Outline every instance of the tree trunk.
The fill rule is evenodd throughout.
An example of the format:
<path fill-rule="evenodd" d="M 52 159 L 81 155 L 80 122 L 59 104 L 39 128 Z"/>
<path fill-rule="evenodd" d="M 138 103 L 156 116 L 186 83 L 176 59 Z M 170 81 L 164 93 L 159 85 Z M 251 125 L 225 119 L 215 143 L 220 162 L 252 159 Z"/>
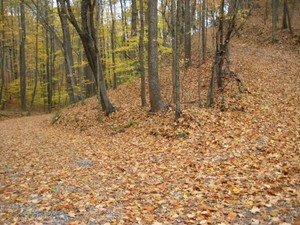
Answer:
<path fill-rule="evenodd" d="M 75 92 L 76 83 L 74 68 L 74 61 L 72 51 L 71 37 L 69 27 L 68 21 L 66 16 L 66 12 L 64 11 L 64 7 L 60 7 L 59 0 L 57 0 L 57 8 L 61 23 L 63 36 L 63 46 L 65 63 L 66 81 L 67 87 L 67 91 L 70 99 L 70 103 L 72 104 L 78 102 L 80 98 L 79 97 Z"/>
<path fill-rule="evenodd" d="M 202 64 L 201 57 L 202 52 L 201 51 L 201 15 L 201 8 L 199 11 L 199 26 L 198 31 L 199 29 L 198 36 L 198 50 L 197 48 L 198 54 L 198 75 L 197 86 L 198 102 L 198 106 L 201 107 L 201 76 L 201 68 Z"/>
<path fill-rule="evenodd" d="M 265 8 L 264 21 L 265 25 L 268 18 L 268 1 L 270 0 L 265 0 Z"/>
<path fill-rule="evenodd" d="M 2 102 L 5 80 L 4 72 L 5 64 L 5 34 L 4 25 L 2 28 L 1 35 L 0 50 L 0 54 L 1 72 L 1 78 L 0 95 L 0 106 L 1 108 L 5 105 Z M 3 0 L 1 0 L 0 4 L 1 10 L 0 14 L 1 18 L 1 21 L 4 21 L 4 7 Z"/>
<path fill-rule="evenodd" d="M 46 75 L 47 93 L 47 111 L 49 114 L 52 110 L 52 82 L 51 65 L 51 56 L 52 58 L 51 52 L 50 33 L 47 29 L 46 31 L 46 40 L 45 44 L 46 52 Z M 47 21 L 49 21 L 49 17 L 48 12 L 49 14 L 48 1 L 46 0 L 44 1 L 45 5 L 44 9 L 45 11 L 45 17 Z"/>
<path fill-rule="evenodd" d="M 25 13 L 24 0 L 21 0 L 20 5 L 20 50 L 20 92 L 21 104 L 21 108 L 24 112 L 26 109 L 26 55 L 25 50 L 26 34 L 25 15 Z"/>
<path fill-rule="evenodd" d="M 94 1 L 90 0 L 82 0 L 81 9 L 81 28 L 79 25 L 72 10 L 70 0 L 59 0 L 62 6 L 67 8 L 67 17 L 74 27 L 79 35 L 83 45 L 88 62 L 93 72 L 94 77 L 95 81 L 99 80 L 102 82 L 98 84 L 98 88 L 100 88 L 101 96 L 102 108 L 106 111 L 106 115 L 108 115 L 115 111 L 115 109 L 112 105 L 108 97 L 103 73 L 102 69 L 101 60 L 98 63 L 98 59 L 97 55 L 99 52 L 95 35 L 94 12 L 95 6 Z M 100 67 L 97 66 L 100 62 Z M 100 79 L 98 79 L 99 75 Z"/>
<path fill-rule="evenodd" d="M 138 14 L 136 0 L 131 0 L 131 10 L 132 8 L 131 17 L 131 36 L 132 38 L 137 36 L 137 20 Z M 130 56 L 133 61 L 136 57 L 135 50 L 131 50 L 130 52 Z"/>
<path fill-rule="evenodd" d="M 292 22 L 294 17 L 294 13 L 296 5 L 296 2 L 299 0 L 293 0 L 292 3 L 291 11 L 290 18 L 292 24 Z"/>
<path fill-rule="evenodd" d="M 287 21 L 287 0 L 284 0 L 283 7 L 283 16 L 282 20 L 283 18 L 282 23 L 282 29 L 284 29 L 288 28 Z"/>
<path fill-rule="evenodd" d="M 175 116 L 176 120 L 179 119 L 182 113 L 181 111 L 180 100 L 180 77 L 179 62 L 180 50 L 179 52 L 180 45 L 179 40 L 179 36 L 177 33 L 180 27 L 178 15 L 179 16 L 178 10 L 179 6 L 178 4 L 176 8 L 176 1 L 172 0 L 171 5 L 171 15 L 172 29 L 173 27 L 172 34 L 172 74 L 174 99 L 176 107 L 175 108 Z"/>
<path fill-rule="evenodd" d="M 185 19 L 185 37 L 184 41 L 185 51 L 185 68 L 186 68 L 190 67 L 192 62 L 191 59 L 191 13 L 190 0 L 185 0 L 185 15 L 184 13 Z"/>
<path fill-rule="evenodd" d="M 148 0 L 148 19 L 149 23 L 148 40 L 148 65 L 149 87 L 150 97 L 151 111 L 153 112 L 157 112 L 161 110 L 163 106 L 160 90 L 160 85 L 158 75 L 158 44 L 157 40 L 158 34 L 158 19 L 157 0 Z"/>
<path fill-rule="evenodd" d="M 140 26 L 139 45 L 139 69 L 141 77 L 141 103 L 142 107 L 146 107 L 147 103 L 146 102 L 146 96 L 145 74 L 144 55 L 144 5 L 143 0 L 141 0 L 139 1 L 140 5 Z"/>
<path fill-rule="evenodd" d="M 126 40 L 128 36 L 127 29 L 127 24 L 126 7 L 126 1 L 124 0 L 120 0 L 121 11 L 122 25 L 122 46 L 125 46 L 126 44 Z M 123 61 L 126 57 L 127 59 L 127 55 L 126 51 L 121 52 L 123 53 L 122 55 Z"/>
<path fill-rule="evenodd" d="M 219 35 L 217 47 L 217 52 L 216 56 L 217 58 L 216 60 L 218 68 L 217 71 L 217 78 L 218 88 L 222 88 L 223 86 L 223 76 L 222 69 L 224 61 L 223 56 L 224 52 L 225 54 L 224 43 L 224 24 L 225 20 L 224 13 L 225 2 L 226 1 L 222 0 L 220 8 L 220 12 L 219 27 L 219 32 L 218 30 Z"/>
<path fill-rule="evenodd" d="M 206 0 L 202 0 L 202 7 L 201 16 L 202 20 L 201 18 L 202 26 L 202 62 L 205 63 L 206 61 L 206 55 L 207 43 L 206 39 L 207 41 L 206 34 Z"/>
<path fill-rule="evenodd" d="M 131 37 L 135 37 L 137 33 L 137 20 L 138 14 L 136 0 L 132 0 L 132 6 L 131 4 L 132 9 L 132 13 L 131 26 Z"/>
<path fill-rule="evenodd" d="M 111 26 L 111 33 L 110 31 L 111 37 L 111 50 L 112 54 L 113 70 L 113 89 L 117 89 L 117 75 L 116 70 L 115 53 L 116 43 L 115 32 L 116 34 L 115 27 L 115 17 L 114 17 L 112 1 L 110 0 L 109 0 L 109 4 L 111 16 L 112 23 Z"/>
<path fill-rule="evenodd" d="M 272 41 L 273 43 L 276 42 L 276 35 L 277 29 L 278 13 L 278 0 L 272 0 Z"/>
<path fill-rule="evenodd" d="M 36 93 L 37 86 L 38 80 L 38 74 L 39 66 L 38 68 L 39 62 L 39 48 L 38 50 L 39 34 L 38 36 L 39 30 L 38 18 L 37 16 L 36 22 L 36 34 L 35 53 L 35 74 L 34 87 L 33 92 L 29 109 L 28 114 L 28 116 L 30 116 L 32 112 L 33 108 L 34 101 Z M 37 1 L 37 15 L 39 14 L 39 4 Z"/>
<path fill-rule="evenodd" d="M 283 18 L 282 29 L 290 28 L 289 29 L 290 33 L 293 34 L 292 26 L 291 23 L 291 19 L 289 11 L 288 4 L 287 0 L 284 0 L 283 13 Z"/>
<path fill-rule="evenodd" d="M 100 18 L 100 2 L 101 1 L 97 0 L 96 5 L 97 3 L 96 16 L 96 20 L 95 18 L 96 24 L 95 35 L 96 45 L 99 46 L 98 39 L 99 41 L 99 35 L 98 30 L 99 32 Z M 102 111 L 102 105 L 103 103 L 101 101 L 101 87 L 99 84 L 98 89 L 97 95 L 98 101 L 98 120 L 99 122 L 103 122 Z M 97 83 L 100 84 L 101 82 L 101 72 L 100 74 L 101 69 L 101 65 L 100 52 L 97 52 Z M 111 0 L 110 3 L 111 5 Z"/>

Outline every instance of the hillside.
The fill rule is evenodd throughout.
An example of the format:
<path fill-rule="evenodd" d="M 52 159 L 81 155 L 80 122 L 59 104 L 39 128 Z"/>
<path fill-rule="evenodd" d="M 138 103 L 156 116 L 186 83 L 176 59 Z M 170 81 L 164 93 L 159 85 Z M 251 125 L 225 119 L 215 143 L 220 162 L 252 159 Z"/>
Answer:
<path fill-rule="evenodd" d="M 5 120 L 0 122 L 0 154 L 2 158 L 0 165 L 0 223 L 7 224 L 178 224 L 300 224 L 300 179 L 299 175 L 300 117 L 300 75 L 299 44 L 296 37 L 290 37 L 283 31 L 279 31 L 279 41 L 275 44 L 261 36 L 268 36 L 269 28 L 264 26 L 261 9 L 257 8 L 241 32 L 240 37 L 236 37 L 231 45 L 232 68 L 243 80 L 250 93 L 239 93 L 234 80 L 228 86 L 225 111 L 221 112 L 218 104 L 213 109 L 199 108 L 197 102 L 197 83 L 198 69 L 196 63 L 187 71 L 181 70 L 183 119 L 174 122 L 174 112 L 171 107 L 165 112 L 154 114 L 140 107 L 139 81 L 125 84 L 109 92 L 112 102 L 119 109 L 109 117 L 104 118 L 104 124 L 97 123 L 97 98 L 91 98 L 86 101 L 62 110 L 50 117 L 46 115 Z M 166 102 L 170 102 L 170 67 L 164 66 L 160 71 L 163 96 Z M 207 63 L 202 67 L 201 98 L 205 102 L 211 70 L 211 54 Z M 194 51 L 194 63 L 198 55 Z"/>

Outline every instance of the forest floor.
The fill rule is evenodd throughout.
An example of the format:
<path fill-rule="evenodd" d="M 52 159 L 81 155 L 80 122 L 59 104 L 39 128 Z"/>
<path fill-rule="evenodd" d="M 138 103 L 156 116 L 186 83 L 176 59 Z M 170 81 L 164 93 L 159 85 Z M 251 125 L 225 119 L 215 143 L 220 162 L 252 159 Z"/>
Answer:
<path fill-rule="evenodd" d="M 246 42 L 236 39 L 232 46 L 232 67 L 244 81 L 251 94 L 239 94 L 232 82 L 226 101 L 226 110 L 222 113 L 218 108 L 208 109 L 200 108 L 192 101 L 197 99 L 197 67 L 188 70 L 182 81 L 184 88 L 183 118 L 175 123 L 172 109 L 153 115 L 148 110 L 139 108 L 139 82 L 124 85 L 117 90 L 109 92 L 113 102 L 120 110 L 114 113 L 101 124 L 97 122 L 97 104 L 95 98 L 61 111 L 55 115 L 44 115 L 0 120 L 0 224 L 151 224 L 155 225 L 164 224 L 300 224 L 300 94 L 300 67 L 299 52 L 269 45 L 264 46 L 250 41 Z M 166 88 L 168 82 L 162 82 L 164 99 L 170 99 L 170 90 Z M 203 78 L 203 97 L 208 83 L 209 75 Z M 204 72 L 209 70 L 210 64 L 203 68 Z"/>

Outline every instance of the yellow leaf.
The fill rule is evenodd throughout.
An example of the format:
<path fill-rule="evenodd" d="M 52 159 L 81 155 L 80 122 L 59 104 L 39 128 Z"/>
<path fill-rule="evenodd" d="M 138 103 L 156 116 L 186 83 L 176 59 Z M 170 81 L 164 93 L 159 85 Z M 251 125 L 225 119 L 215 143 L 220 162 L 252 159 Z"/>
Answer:
<path fill-rule="evenodd" d="M 233 193 L 238 194 L 240 191 L 238 187 L 233 187 L 232 190 Z"/>

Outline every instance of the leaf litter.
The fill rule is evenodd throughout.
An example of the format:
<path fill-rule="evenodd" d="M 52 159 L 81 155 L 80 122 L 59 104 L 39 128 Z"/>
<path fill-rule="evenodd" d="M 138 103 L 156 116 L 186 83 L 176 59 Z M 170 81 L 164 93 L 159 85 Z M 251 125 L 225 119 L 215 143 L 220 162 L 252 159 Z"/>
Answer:
<path fill-rule="evenodd" d="M 227 111 L 221 112 L 217 107 L 209 110 L 197 107 L 194 103 L 197 98 L 197 68 L 192 68 L 185 72 L 182 82 L 184 86 L 183 118 L 175 122 L 171 107 L 163 113 L 153 114 L 139 107 L 139 82 L 127 84 L 109 93 L 119 110 L 108 118 L 101 124 L 97 123 L 97 100 L 93 98 L 59 112 L 59 119 L 52 126 L 50 115 L 43 115 L 5 120 L 0 122 L 0 224 L 7 224 L 206 224 L 299 224 L 300 216 L 300 187 L 299 148 L 300 144 L 299 111 L 300 96 L 299 89 L 299 53 L 247 42 L 246 38 L 235 40 L 232 46 L 232 64 L 253 94 L 242 95 L 235 91 L 227 92 Z M 170 78 L 167 69 L 161 76 L 162 90 L 164 99 L 171 99 Z M 203 89 L 201 94 L 204 98 L 209 79 L 210 69 L 206 64 L 203 68 Z"/>

